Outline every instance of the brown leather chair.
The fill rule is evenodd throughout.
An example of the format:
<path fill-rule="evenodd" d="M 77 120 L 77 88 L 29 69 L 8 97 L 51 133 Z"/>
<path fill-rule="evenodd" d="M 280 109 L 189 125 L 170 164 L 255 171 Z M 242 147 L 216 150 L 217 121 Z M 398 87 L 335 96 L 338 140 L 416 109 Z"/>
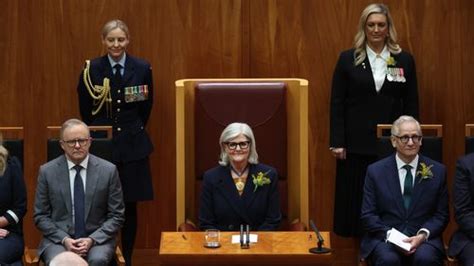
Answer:
<path fill-rule="evenodd" d="M 441 124 L 420 124 L 423 134 L 422 146 L 420 148 L 420 153 L 426 156 L 439 162 L 443 161 L 442 143 L 443 127 Z M 377 127 L 377 156 L 381 159 L 390 155 L 395 152 L 390 140 L 390 130 L 392 126 L 391 124 L 378 124 Z"/>
<path fill-rule="evenodd" d="M 465 127 L 465 154 L 466 154 L 474 152 L 474 124 L 466 124 Z"/>
<path fill-rule="evenodd" d="M 260 161 L 276 168 L 279 174 L 279 186 L 283 218 L 281 230 L 304 229 L 308 221 L 308 130 L 307 107 L 307 81 L 299 79 L 199 79 L 195 80 L 176 80 L 177 148 L 177 230 L 196 230 L 191 221 L 197 221 L 197 216 L 202 176 L 205 171 L 217 165 L 217 160 L 220 149 L 218 141 L 222 130 L 231 122 L 244 122 L 250 125 L 254 132 Z"/>

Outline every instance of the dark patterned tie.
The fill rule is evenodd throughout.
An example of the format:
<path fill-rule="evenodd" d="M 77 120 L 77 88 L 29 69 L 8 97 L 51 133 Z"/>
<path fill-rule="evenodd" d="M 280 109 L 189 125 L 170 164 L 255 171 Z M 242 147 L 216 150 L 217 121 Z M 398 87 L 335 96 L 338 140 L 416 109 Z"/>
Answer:
<path fill-rule="evenodd" d="M 75 224 L 75 238 L 80 238 L 86 236 L 85 221 L 85 208 L 84 204 L 85 200 L 84 185 L 80 173 L 82 166 L 76 164 L 73 168 L 77 171 L 76 172 L 74 183 L 74 202 Z"/>
<path fill-rule="evenodd" d="M 122 77 L 121 72 L 122 66 L 120 64 L 116 64 L 114 67 L 115 71 L 114 76 L 114 83 L 117 88 L 119 88 L 121 85 L 122 81 Z"/>
<path fill-rule="evenodd" d="M 404 165 L 403 167 L 407 172 L 405 177 L 404 186 L 404 191 L 403 196 L 405 208 L 408 209 L 410 205 L 411 201 L 413 186 L 413 177 L 411 171 L 412 166 L 408 165 Z"/>

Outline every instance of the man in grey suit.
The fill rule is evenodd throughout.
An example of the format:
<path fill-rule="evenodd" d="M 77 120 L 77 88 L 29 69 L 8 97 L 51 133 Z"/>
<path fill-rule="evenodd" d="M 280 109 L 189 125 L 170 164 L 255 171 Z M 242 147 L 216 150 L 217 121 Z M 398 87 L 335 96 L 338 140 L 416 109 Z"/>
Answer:
<path fill-rule="evenodd" d="M 91 143 L 90 133 L 86 124 L 77 119 L 69 119 L 62 126 L 60 136 L 60 143 L 65 154 L 45 164 L 40 167 L 34 206 L 34 220 L 37 228 L 44 234 L 38 249 L 38 253 L 47 266 L 57 254 L 66 251 L 71 251 L 85 258 L 90 265 L 106 265 L 112 260 L 116 244 L 116 236 L 124 221 L 124 205 L 121 186 L 117 169 L 113 164 L 88 153 Z"/>

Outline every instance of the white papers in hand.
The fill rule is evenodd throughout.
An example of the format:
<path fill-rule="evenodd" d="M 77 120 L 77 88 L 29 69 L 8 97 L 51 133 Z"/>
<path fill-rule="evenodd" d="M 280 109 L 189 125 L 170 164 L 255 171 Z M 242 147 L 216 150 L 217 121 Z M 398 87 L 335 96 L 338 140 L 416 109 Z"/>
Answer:
<path fill-rule="evenodd" d="M 411 247 L 411 244 L 406 242 L 403 242 L 403 240 L 409 238 L 409 237 L 404 234 L 396 229 L 394 228 L 393 228 L 387 232 L 387 241 L 396 245 L 403 249 L 403 250 L 410 251 Z"/>
<path fill-rule="evenodd" d="M 240 242 L 240 235 L 232 235 L 232 244 L 239 244 Z M 258 241 L 258 235 L 256 234 L 250 234 L 250 243 L 257 243 Z"/>

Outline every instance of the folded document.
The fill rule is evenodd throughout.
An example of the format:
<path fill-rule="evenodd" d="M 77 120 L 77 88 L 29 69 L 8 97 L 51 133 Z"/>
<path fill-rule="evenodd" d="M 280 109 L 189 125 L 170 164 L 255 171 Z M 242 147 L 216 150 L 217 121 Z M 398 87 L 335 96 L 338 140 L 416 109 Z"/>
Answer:
<path fill-rule="evenodd" d="M 392 243 L 406 251 L 410 251 L 411 248 L 411 244 L 406 242 L 403 242 L 403 240 L 409 238 L 409 237 L 404 234 L 396 229 L 394 228 L 393 228 L 387 232 L 387 242 L 388 242 Z"/>

